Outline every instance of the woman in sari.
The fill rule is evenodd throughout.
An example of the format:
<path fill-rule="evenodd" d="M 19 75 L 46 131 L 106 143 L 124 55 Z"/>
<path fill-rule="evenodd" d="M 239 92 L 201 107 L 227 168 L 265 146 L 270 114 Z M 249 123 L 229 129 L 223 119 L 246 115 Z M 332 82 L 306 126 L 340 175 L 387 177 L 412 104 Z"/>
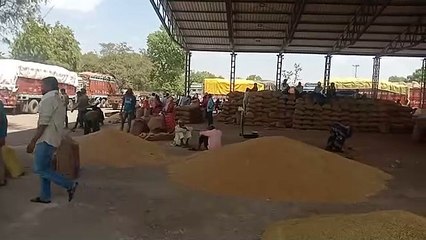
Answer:
<path fill-rule="evenodd" d="M 175 127 L 176 123 L 176 119 L 175 121 L 176 116 L 175 105 L 173 97 L 169 97 L 167 100 L 166 104 L 163 111 L 164 115 L 164 119 L 167 132 L 170 133 L 174 132 Z"/>
<path fill-rule="evenodd" d="M 152 115 L 156 115 L 160 114 L 163 109 L 163 106 L 161 101 L 158 95 L 156 95 L 153 103 Z"/>

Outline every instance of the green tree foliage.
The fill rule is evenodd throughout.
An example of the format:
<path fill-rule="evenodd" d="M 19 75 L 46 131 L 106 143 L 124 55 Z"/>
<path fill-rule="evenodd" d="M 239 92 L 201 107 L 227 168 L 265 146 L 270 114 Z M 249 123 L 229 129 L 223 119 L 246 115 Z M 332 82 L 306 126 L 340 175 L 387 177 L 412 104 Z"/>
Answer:
<path fill-rule="evenodd" d="M 262 80 L 262 77 L 261 77 L 257 75 L 256 75 L 252 74 L 254 75 L 250 75 L 245 79 L 249 80 L 258 81 Z"/>
<path fill-rule="evenodd" d="M 0 11 L 0 38 L 2 42 L 6 43 L 10 43 L 10 38 L 17 34 L 21 26 L 25 23 L 27 19 L 35 17 L 39 12 L 40 8 L 40 4 L 46 3 L 46 0 L 6 0 L 4 6 L 1 6 Z"/>
<path fill-rule="evenodd" d="M 391 82 L 407 82 L 407 78 L 403 77 L 396 76 L 392 76 L 388 78 L 388 81 Z"/>
<path fill-rule="evenodd" d="M 130 87 L 136 90 L 153 90 L 149 78 L 152 68 L 152 64 L 147 56 L 142 52 L 136 52 L 125 43 L 100 43 L 101 49 L 99 53 L 91 52 L 87 53 L 82 56 L 82 62 L 80 71 L 90 71 L 113 75 L 117 79 L 117 83 L 120 89 L 124 89 Z"/>
<path fill-rule="evenodd" d="M 30 20 L 25 24 L 22 32 L 18 34 L 11 46 L 11 56 L 16 59 L 44 63 L 59 65 L 74 71 L 77 70 L 81 56 L 81 50 L 78 42 L 75 38 L 73 31 L 68 27 L 63 25 L 58 22 L 54 25 L 45 24 L 44 22 L 39 22 L 34 20 Z"/>
<path fill-rule="evenodd" d="M 412 75 L 407 76 L 408 83 L 409 82 L 415 81 L 417 82 L 421 82 L 422 80 L 422 69 L 420 68 L 416 70 L 415 71 Z"/>
<path fill-rule="evenodd" d="M 147 53 L 150 59 L 153 64 L 153 68 L 150 77 L 154 89 L 157 90 L 181 93 L 183 92 L 183 81 L 182 76 L 184 72 L 185 54 L 183 50 L 173 41 L 171 39 L 162 27 L 161 29 L 148 35 L 147 42 Z"/>
<path fill-rule="evenodd" d="M 191 71 L 191 77 L 190 75 L 191 83 L 203 83 L 205 78 L 216 78 L 218 77 L 214 74 L 207 71 Z"/>

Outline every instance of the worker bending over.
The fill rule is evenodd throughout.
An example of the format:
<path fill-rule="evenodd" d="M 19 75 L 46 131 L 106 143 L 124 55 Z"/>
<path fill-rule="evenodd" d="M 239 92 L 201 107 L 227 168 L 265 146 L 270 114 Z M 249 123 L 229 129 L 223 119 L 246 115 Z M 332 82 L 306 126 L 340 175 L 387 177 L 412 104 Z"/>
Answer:
<path fill-rule="evenodd" d="M 192 130 L 194 130 L 190 127 L 185 126 L 185 125 L 182 120 L 178 120 L 178 125 L 175 126 L 175 136 L 173 144 L 176 146 L 187 147 L 189 146 L 189 140 L 191 139 L 192 135 Z"/>
<path fill-rule="evenodd" d="M 213 125 L 210 125 L 206 131 L 201 131 L 200 133 L 198 150 L 202 150 L 201 149 L 202 144 L 206 150 L 211 150 L 219 148 L 222 146 L 221 140 L 222 134 L 222 132 L 214 127 Z"/>
<path fill-rule="evenodd" d="M 103 111 L 98 107 L 93 105 L 92 110 L 88 111 L 84 116 L 84 135 L 90 134 L 90 133 L 99 131 L 100 129 L 100 125 L 103 125 L 104 117 Z"/>

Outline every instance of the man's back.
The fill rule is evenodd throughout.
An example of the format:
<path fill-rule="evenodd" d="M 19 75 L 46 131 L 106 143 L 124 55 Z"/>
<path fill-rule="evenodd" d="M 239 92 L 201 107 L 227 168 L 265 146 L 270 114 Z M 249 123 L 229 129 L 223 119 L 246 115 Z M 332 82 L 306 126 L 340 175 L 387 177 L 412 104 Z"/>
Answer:
<path fill-rule="evenodd" d="M 78 107 L 77 105 L 78 110 L 86 110 L 86 109 L 89 105 L 89 99 L 87 95 L 86 94 L 82 94 L 78 99 Z"/>

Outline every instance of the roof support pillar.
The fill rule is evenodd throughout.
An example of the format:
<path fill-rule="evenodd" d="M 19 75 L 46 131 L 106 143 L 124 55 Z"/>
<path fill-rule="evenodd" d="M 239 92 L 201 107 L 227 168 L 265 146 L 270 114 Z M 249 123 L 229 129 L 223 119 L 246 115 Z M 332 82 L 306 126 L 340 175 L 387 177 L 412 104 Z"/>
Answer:
<path fill-rule="evenodd" d="M 236 69 L 236 59 L 237 53 L 236 55 L 233 51 L 230 56 L 231 56 L 231 60 L 230 77 L 230 92 L 236 91 L 235 90 L 235 85 L 236 73 L 235 75 Z"/>
<path fill-rule="evenodd" d="M 420 106 L 422 109 L 426 108 L 426 58 L 424 58 L 422 62 L 421 77 L 421 102 Z"/>
<path fill-rule="evenodd" d="M 192 54 L 190 51 L 186 51 L 185 60 L 185 74 L 184 89 L 184 93 L 187 97 L 190 93 L 191 81 L 191 58 Z"/>
<path fill-rule="evenodd" d="M 284 55 L 283 53 L 279 53 L 277 56 L 277 66 L 276 79 L 275 86 L 276 84 L 276 89 L 277 91 L 281 89 L 282 75 L 282 71 L 283 55 Z"/>
<path fill-rule="evenodd" d="M 380 73 L 380 62 L 381 58 L 378 56 L 377 56 L 373 58 L 373 65 L 372 84 L 372 97 L 373 99 L 377 99 L 378 97 L 379 81 Z"/>
<path fill-rule="evenodd" d="M 323 91 L 325 92 L 328 87 L 330 82 L 331 68 L 331 60 L 332 56 L 329 54 L 325 56 L 325 63 L 324 76 Z"/>

